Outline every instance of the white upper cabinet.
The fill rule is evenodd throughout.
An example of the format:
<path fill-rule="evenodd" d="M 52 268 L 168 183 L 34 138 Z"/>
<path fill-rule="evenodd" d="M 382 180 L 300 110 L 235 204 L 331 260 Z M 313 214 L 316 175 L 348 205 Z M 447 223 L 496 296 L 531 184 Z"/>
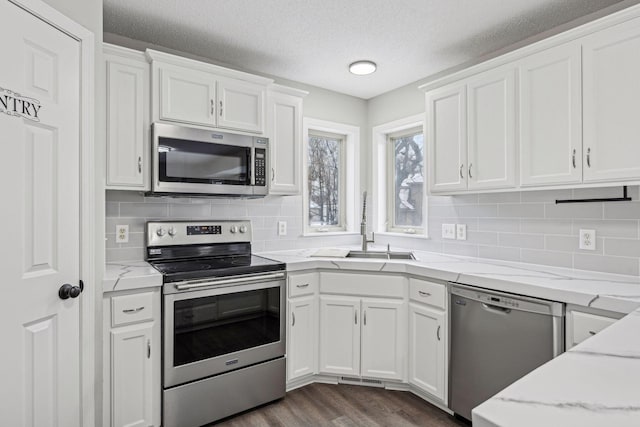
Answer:
<path fill-rule="evenodd" d="M 209 126 L 215 126 L 216 122 L 216 84 L 215 77 L 206 72 L 168 65 L 163 65 L 158 70 L 160 85 L 159 97 L 160 105 L 160 120 L 175 121 L 185 123 Z"/>
<path fill-rule="evenodd" d="M 245 132 L 263 134 L 265 125 L 265 95 L 267 87 L 272 84 L 273 80 L 157 51 L 147 50 L 146 54 L 152 63 L 152 85 L 153 97 L 152 113 L 153 120 L 176 122 L 184 124 L 235 130 Z"/>
<path fill-rule="evenodd" d="M 435 193 L 449 191 L 464 190 L 467 186 L 465 165 L 467 165 L 466 104 L 466 86 L 457 84 L 438 89 L 426 94 L 427 122 L 427 139 L 429 150 L 429 164 L 430 190 Z"/>
<path fill-rule="evenodd" d="M 220 128 L 234 129 L 262 133 L 264 128 L 264 106 L 265 90 L 264 86 L 237 80 L 226 79 L 218 81 L 218 114 L 217 123 Z"/>
<path fill-rule="evenodd" d="M 269 94 L 268 109 L 268 133 L 270 141 L 270 161 L 272 169 L 270 173 L 271 179 L 269 190 L 270 194 L 292 195 L 300 194 L 301 190 L 302 140 L 303 98 L 309 92 L 299 91 L 274 84 Z"/>
<path fill-rule="evenodd" d="M 583 39 L 583 59 L 584 135 L 583 152 L 584 162 L 584 181 L 640 180 L 640 17 L 626 22 L 595 33 Z"/>
<path fill-rule="evenodd" d="M 149 114 L 150 101 L 149 96 L 149 65 L 142 53 L 110 45 L 105 45 L 104 54 L 106 69 L 106 123 L 107 165 L 106 188 L 111 189 L 138 190 L 149 190 L 149 168 L 148 161 L 150 121 Z"/>
<path fill-rule="evenodd" d="M 486 72 L 472 78 L 467 82 L 468 120 L 468 160 L 467 173 L 469 189 L 485 189 L 514 187 L 515 183 L 515 158 L 516 146 L 515 123 L 515 70 L 511 65 Z"/>
<path fill-rule="evenodd" d="M 520 181 L 523 186 L 572 183 L 579 183 L 582 179 L 581 51 L 579 43 L 570 43 L 534 54 L 519 62 L 520 100 Z"/>

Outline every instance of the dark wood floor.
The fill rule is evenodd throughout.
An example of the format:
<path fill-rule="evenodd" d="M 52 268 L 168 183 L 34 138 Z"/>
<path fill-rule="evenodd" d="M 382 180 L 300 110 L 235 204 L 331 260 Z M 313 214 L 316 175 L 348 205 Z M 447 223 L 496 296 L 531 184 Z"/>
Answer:
<path fill-rule="evenodd" d="M 391 391 L 380 388 L 346 385 L 312 384 L 288 393 L 284 399 L 272 403 L 211 425 L 218 427 L 304 427 L 318 426 L 335 427 L 353 427 L 357 426 L 378 427 L 386 426 L 399 427 L 419 426 L 424 427 L 455 427 L 467 425 L 410 393 L 398 391 Z"/>

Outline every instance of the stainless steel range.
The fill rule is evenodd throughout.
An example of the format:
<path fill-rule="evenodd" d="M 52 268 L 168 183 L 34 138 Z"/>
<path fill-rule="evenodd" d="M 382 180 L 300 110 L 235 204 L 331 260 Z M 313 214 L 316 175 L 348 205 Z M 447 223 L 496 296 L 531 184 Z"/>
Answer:
<path fill-rule="evenodd" d="M 163 427 L 181 427 L 200 426 L 273 400 L 283 397 L 285 393 L 285 264 L 251 254 L 251 225 L 249 221 L 160 222 L 147 222 L 147 259 L 163 276 Z"/>

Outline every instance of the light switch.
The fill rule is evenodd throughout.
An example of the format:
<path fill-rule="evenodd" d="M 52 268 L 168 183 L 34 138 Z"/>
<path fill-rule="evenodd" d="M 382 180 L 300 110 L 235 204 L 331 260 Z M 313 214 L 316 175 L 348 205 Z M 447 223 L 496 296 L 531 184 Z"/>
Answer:
<path fill-rule="evenodd" d="M 445 239 L 456 239 L 456 225 L 454 224 L 442 224 L 442 238 Z"/>

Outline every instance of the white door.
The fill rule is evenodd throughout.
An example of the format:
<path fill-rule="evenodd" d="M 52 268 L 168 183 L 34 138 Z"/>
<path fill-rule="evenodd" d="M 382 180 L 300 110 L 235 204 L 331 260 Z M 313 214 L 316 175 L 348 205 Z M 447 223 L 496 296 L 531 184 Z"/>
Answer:
<path fill-rule="evenodd" d="M 640 103 L 640 17 L 585 37 L 583 44 L 583 90 L 584 112 L 583 176 L 585 182 L 636 179 L 640 178 Z"/>
<path fill-rule="evenodd" d="M 516 143 L 515 126 L 515 70 L 510 66 L 506 66 L 480 74 L 468 81 L 467 87 L 468 119 L 468 161 L 467 172 L 469 189 L 509 188 L 515 186 Z"/>
<path fill-rule="evenodd" d="M 410 302 L 409 307 L 409 382 L 422 390 L 443 401 L 445 397 L 445 377 L 446 373 L 445 358 L 445 342 L 446 332 L 444 328 L 444 312 Z"/>
<path fill-rule="evenodd" d="M 361 376 L 367 377 L 402 380 L 403 376 L 406 356 L 406 313 L 405 304 L 401 301 L 381 301 L 365 299 L 362 302 L 362 323 Z"/>
<path fill-rule="evenodd" d="M 274 93 L 270 95 L 270 158 L 272 171 L 267 172 L 272 174 L 269 189 L 269 194 L 284 194 L 293 195 L 300 194 L 301 188 L 302 140 L 302 98 L 286 94 Z"/>
<path fill-rule="evenodd" d="M 258 85 L 246 82 L 236 80 L 220 79 L 218 82 L 218 126 L 222 128 L 234 129 L 258 133 L 264 132 L 264 88 Z"/>
<path fill-rule="evenodd" d="M 1 283 L 3 296 L 0 302 L 0 320 L 3 349 L 0 358 L 0 424 L 8 426 L 56 426 L 75 427 L 80 425 L 80 348 L 79 344 L 80 302 L 76 299 L 60 300 L 58 291 L 62 284 L 78 285 L 80 258 L 79 252 L 80 100 L 80 43 L 9 2 L 1 1 L 0 14 L 4 22 L 0 30 L 0 50 L 3 64 L 0 68 L 0 145 L 4 165 L 0 169 L 0 187 L 3 199 L 0 218 L 4 228 L 0 256 L 3 278 Z"/>
<path fill-rule="evenodd" d="M 359 375 L 360 371 L 360 300 L 356 298 L 332 296 L 320 296 L 320 373 L 344 375 Z"/>
<path fill-rule="evenodd" d="M 162 64 L 159 70 L 160 88 L 160 119 L 202 125 L 211 127 L 216 125 L 216 85 L 215 76 L 205 72 Z"/>
<path fill-rule="evenodd" d="M 582 181 L 582 95 L 581 72 L 581 47 L 579 43 L 570 43 L 543 51 L 522 60 L 519 65 L 520 99 L 520 157 L 521 185 L 537 185 L 578 183 Z"/>
<path fill-rule="evenodd" d="M 317 350 L 317 300 L 315 296 L 309 296 L 292 299 L 289 303 L 289 330 L 287 342 L 288 349 L 287 353 L 288 381 L 306 375 L 315 373 L 316 368 Z"/>
<path fill-rule="evenodd" d="M 431 192 L 443 192 L 455 190 L 465 190 L 467 186 L 467 154 L 466 89 L 465 85 L 454 85 L 434 90 L 426 94 L 427 116 L 426 128 L 427 132 L 427 142 L 429 149 L 429 187 Z"/>
<path fill-rule="evenodd" d="M 154 392 L 152 388 L 153 384 L 151 353 L 151 341 L 153 333 L 153 321 L 140 324 L 116 328 L 111 331 L 111 360 L 112 364 L 111 375 L 112 406 L 112 427 L 147 427 L 153 425 L 152 405 Z"/>

